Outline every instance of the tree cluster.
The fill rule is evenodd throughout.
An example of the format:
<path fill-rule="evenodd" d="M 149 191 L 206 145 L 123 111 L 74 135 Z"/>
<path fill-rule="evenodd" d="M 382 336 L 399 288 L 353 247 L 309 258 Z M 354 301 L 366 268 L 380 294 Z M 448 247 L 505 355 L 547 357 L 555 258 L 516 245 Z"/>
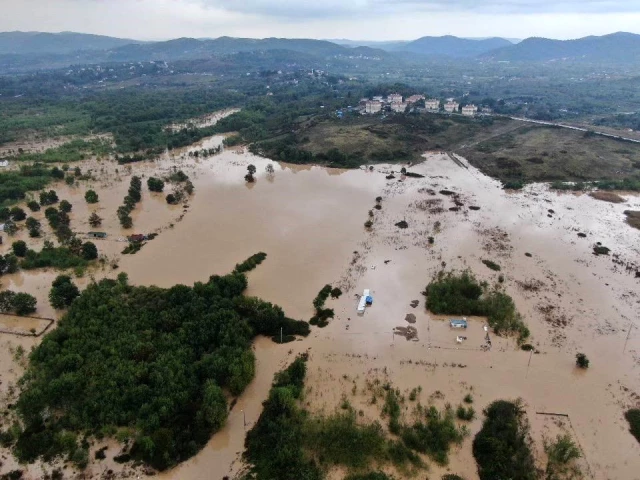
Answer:
<path fill-rule="evenodd" d="M 69 307 L 72 303 L 80 294 L 78 287 L 73 282 L 70 276 L 66 275 L 60 275 L 52 282 L 52 287 L 49 293 L 49 300 L 51 305 L 56 309 L 63 309 Z"/>
<path fill-rule="evenodd" d="M 520 342 L 524 341 L 529 335 L 529 331 L 516 309 L 515 304 L 510 296 L 496 286 L 492 288 L 485 283 L 479 283 L 471 273 L 466 271 L 459 274 L 441 271 L 426 288 L 423 293 L 426 297 L 426 308 L 434 314 L 443 314 L 477 316 L 486 316 L 490 325 L 496 334 L 517 334 Z"/>
<path fill-rule="evenodd" d="M 164 188 L 164 181 L 158 178 L 152 177 L 151 177 L 147 180 L 147 184 L 150 191 L 155 192 L 162 192 Z"/>
<path fill-rule="evenodd" d="M 242 295 L 247 286 L 245 274 L 234 273 L 226 276 L 212 276 L 207 283 L 196 283 L 192 288 L 180 284 L 168 289 L 130 286 L 124 273 L 115 280 L 106 279 L 90 285 L 72 303 L 56 329 L 47 334 L 32 354 L 17 408 L 25 427 L 13 448 L 20 461 L 32 461 L 39 457 L 52 458 L 75 451 L 78 443 L 69 439 L 69 434 L 86 433 L 113 435 L 119 427 L 133 429 L 135 439 L 127 453 L 132 458 L 142 460 L 159 469 L 165 469 L 197 453 L 227 418 L 228 407 L 223 388 L 236 396 L 243 391 L 255 375 L 255 360 L 250 341 L 256 334 L 271 334 L 281 328 L 302 331 L 304 323 L 287 319 L 280 308 L 269 303 Z M 69 289 L 69 281 L 59 278 L 54 283 Z M 66 298 L 74 296 L 70 289 Z"/>
<path fill-rule="evenodd" d="M 17 293 L 10 290 L 6 290 L 1 292 L 0 293 L 0 312 L 5 313 L 13 313 L 20 316 L 32 314 L 36 311 L 37 299 L 29 294 L 21 292 Z"/>

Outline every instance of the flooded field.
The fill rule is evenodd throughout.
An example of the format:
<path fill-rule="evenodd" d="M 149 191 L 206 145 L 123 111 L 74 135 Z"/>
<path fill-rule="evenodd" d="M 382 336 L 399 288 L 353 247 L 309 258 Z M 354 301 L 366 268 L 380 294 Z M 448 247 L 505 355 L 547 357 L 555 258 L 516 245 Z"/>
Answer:
<path fill-rule="evenodd" d="M 257 420 L 274 374 L 302 351 L 310 351 L 306 400 L 311 411 L 333 412 L 345 396 L 367 420 L 380 420 L 380 408 L 370 404 L 365 385 L 376 378 L 385 379 L 404 392 L 421 386 L 420 402 L 457 405 L 471 391 L 477 413 L 495 399 L 524 399 L 541 468 L 544 464 L 543 442 L 559 429 L 571 433 L 583 450 L 585 479 L 640 479 L 640 446 L 628 431 L 622 412 L 640 401 L 640 330 L 628 328 L 640 319 L 640 278 L 635 277 L 640 257 L 640 232 L 625 224 L 624 210 L 640 210 L 640 197 L 622 193 L 625 203 L 613 204 L 584 195 L 557 194 L 538 184 L 516 193 L 509 193 L 458 157 L 428 152 L 424 162 L 409 169 L 424 178 L 403 177 L 398 166 L 378 165 L 371 170 L 339 170 L 281 164 L 233 148 L 207 158 L 193 159 L 188 152 L 218 146 L 223 137 L 214 138 L 151 162 L 122 167 L 108 162 L 87 161 L 80 166 L 95 173 L 96 180 L 73 187 L 55 185 L 59 197 L 73 203 L 71 226 L 74 231 L 89 232 L 87 218 L 93 210 L 105 219 L 101 228 L 109 237 L 95 243 L 108 260 L 103 267 L 88 270 L 77 282 L 81 288 L 91 280 L 125 271 L 133 284 L 163 286 L 207 280 L 210 275 L 230 272 L 235 264 L 262 250 L 269 256 L 249 277 L 249 293 L 282 306 L 289 317 L 308 320 L 313 314 L 312 300 L 326 283 L 343 288 L 343 297 L 326 303 L 337 315 L 325 329 L 313 328 L 309 338 L 281 346 L 264 339 L 256 340 L 257 376 L 233 408 L 225 426 L 198 455 L 173 470 L 155 476 L 162 479 L 219 479 L 239 473 L 245 433 Z M 433 276 L 442 269 L 471 269 L 482 281 L 502 282 L 529 326 L 537 353 L 520 351 L 514 341 L 490 334 L 491 348 L 486 348 L 485 318 L 469 318 L 466 331 L 450 329 L 449 318 L 427 313 L 422 293 Z M 121 230 L 116 215 L 132 174 L 145 176 L 169 173 L 174 166 L 189 174 L 196 192 L 184 205 L 167 206 L 163 194 L 152 194 L 144 187 L 142 201 L 133 212 L 134 229 Z M 46 298 L 56 271 L 21 272 L 3 278 L 2 287 L 31 293 L 38 298 L 38 316 L 55 315 Z M 23 367 L 11 353 L 19 345 L 27 350 L 39 340 L 1 335 L 0 401 L 5 402 Z M 482 424 L 482 415 L 468 425 L 471 435 L 452 452 L 447 469 L 431 464 L 430 478 L 449 472 L 477 479 L 470 443 Z M 135 255 L 122 255 L 125 234 L 159 233 Z M 375 300 L 362 316 L 356 314 L 357 297 L 368 288 Z M 575 369 L 575 353 L 584 351 L 592 361 L 588 372 Z M 99 204 L 87 205 L 83 193 L 92 187 L 100 197 Z M 248 184 L 243 179 L 249 164 L 257 166 L 256 183 Z M 102 478 L 105 462 L 89 466 L 89 478 Z M 39 247 L 51 234 L 46 226 L 47 235 L 35 243 L 22 231 L 17 237 Z M 611 255 L 593 255 L 596 241 L 611 249 Z M 501 267 L 497 273 L 481 262 L 488 259 Z M 540 413 L 564 414 L 558 421 Z M 11 242 L 4 241 L 0 253 L 7 253 Z M 371 209 L 373 227 L 364 228 Z M 380 210 L 374 208 L 378 195 L 382 197 Z M 1 474 L 13 463 L 5 460 Z M 40 478 L 35 470 L 25 478 Z M 408 228 L 395 226 L 404 219 Z M 386 178 L 395 169 L 395 179 Z"/>

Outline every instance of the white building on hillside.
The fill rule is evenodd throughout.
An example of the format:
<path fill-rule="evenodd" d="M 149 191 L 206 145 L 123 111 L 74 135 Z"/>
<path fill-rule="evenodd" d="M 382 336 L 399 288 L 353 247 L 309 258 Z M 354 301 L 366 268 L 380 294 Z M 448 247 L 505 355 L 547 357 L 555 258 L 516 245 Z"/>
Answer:
<path fill-rule="evenodd" d="M 478 109 L 478 107 L 472 104 L 471 105 L 467 105 L 462 107 L 462 115 L 469 116 L 473 116 L 477 113 Z"/>
<path fill-rule="evenodd" d="M 457 113 L 459 108 L 459 104 L 457 102 L 453 101 L 448 101 L 450 102 L 445 103 L 444 108 L 446 112 L 451 113 Z"/>
<path fill-rule="evenodd" d="M 423 95 L 412 95 L 406 99 L 405 102 L 409 104 L 412 104 L 425 99 L 425 96 Z"/>
<path fill-rule="evenodd" d="M 365 105 L 365 113 L 368 114 L 374 114 L 380 112 L 382 109 L 382 104 L 380 101 L 374 100 L 370 100 L 372 101 L 367 101 Z"/>
<path fill-rule="evenodd" d="M 403 113 L 405 112 L 407 107 L 407 103 L 391 103 L 390 107 L 392 111 L 393 111 L 397 113 Z"/>
<path fill-rule="evenodd" d="M 403 99 L 402 95 L 395 93 L 393 94 L 388 95 L 387 100 L 388 102 L 392 104 L 395 103 L 402 103 Z"/>
<path fill-rule="evenodd" d="M 439 111 L 440 107 L 440 101 L 436 99 L 425 100 L 425 108 L 430 111 Z"/>

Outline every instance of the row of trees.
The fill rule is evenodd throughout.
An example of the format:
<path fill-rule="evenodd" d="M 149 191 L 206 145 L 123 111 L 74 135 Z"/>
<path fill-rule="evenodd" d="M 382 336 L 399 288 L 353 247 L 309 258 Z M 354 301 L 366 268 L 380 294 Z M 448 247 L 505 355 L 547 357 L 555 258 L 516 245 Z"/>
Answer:
<path fill-rule="evenodd" d="M 123 228 L 128 229 L 133 226 L 133 221 L 130 215 L 136 204 L 141 201 L 141 195 L 142 183 L 140 177 L 134 175 L 131 179 L 128 193 L 125 197 L 122 205 L 118 208 L 117 213 L 120 223 Z"/>

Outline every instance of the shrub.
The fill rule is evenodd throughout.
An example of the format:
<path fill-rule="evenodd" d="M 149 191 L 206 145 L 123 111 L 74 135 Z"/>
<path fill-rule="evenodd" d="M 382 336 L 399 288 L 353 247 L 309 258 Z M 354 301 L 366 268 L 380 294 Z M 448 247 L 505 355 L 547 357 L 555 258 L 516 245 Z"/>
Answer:
<path fill-rule="evenodd" d="M 589 360 L 585 354 L 583 353 L 577 353 L 576 356 L 576 363 L 577 367 L 584 369 L 587 369 L 589 366 Z"/>
<path fill-rule="evenodd" d="M 147 184 L 150 191 L 155 192 L 162 192 L 164 188 L 164 183 L 161 179 L 153 177 L 151 177 L 147 180 Z"/>
<path fill-rule="evenodd" d="M 17 207 L 13 207 L 10 211 L 10 215 L 12 220 L 16 222 L 18 222 L 26 219 L 27 216 L 25 211 L 21 208 Z"/>
<path fill-rule="evenodd" d="M 90 216 L 88 220 L 89 223 L 91 227 L 97 227 L 101 225 L 102 223 L 102 217 L 98 216 L 96 212 L 93 212 Z"/>
<path fill-rule="evenodd" d="M 441 480 L 464 480 L 464 478 L 458 475 L 454 474 L 446 474 L 444 475 L 443 475 Z"/>
<path fill-rule="evenodd" d="M 36 298 L 29 294 L 21 292 L 14 295 L 11 301 L 12 310 L 18 315 L 27 315 L 35 312 L 36 310 L 37 301 Z"/>
<path fill-rule="evenodd" d="M 85 242 L 82 246 L 82 257 L 86 260 L 94 260 L 98 258 L 98 252 L 97 248 L 95 244 L 91 242 Z"/>
<path fill-rule="evenodd" d="M 234 269 L 234 273 L 245 273 L 250 271 L 254 269 L 263 262 L 267 258 L 267 254 L 263 252 L 258 253 L 253 255 L 243 262 L 236 265 Z"/>
<path fill-rule="evenodd" d="M 459 405 L 456 411 L 456 415 L 458 419 L 466 421 L 470 421 L 474 419 L 475 417 L 475 410 L 471 407 L 465 408 L 464 406 L 460 405 Z"/>
<path fill-rule="evenodd" d="M 558 435 L 555 441 L 545 445 L 545 452 L 547 453 L 548 461 L 545 473 L 546 479 L 551 480 L 557 480 L 565 478 L 577 478 L 574 476 L 568 476 L 572 473 L 578 475 L 580 472 L 577 466 L 573 463 L 582 456 L 580 450 L 573 441 L 570 435 L 566 434 L 564 435 Z"/>
<path fill-rule="evenodd" d="M 607 255 L 610 253 L 610 249 L 604 246 L 600 245 L 596 245 L 593 247 L 593 251 L 595 255 Z"/>
<path fill-rule="evenodd" d="M 625 417 L 629 424 L 631 434 L 635 437 L 638 442 L 640 442 L 640 409 L 635 408 L 629 410 L 625 413 Z"/>
<path fill-rule="evenodd" d="M 426 412 L 424 419 L 418 419 L 413 425 L 403 427 L 401 437 L 407 446 L 419 452 L 427 454 L 437 463 L 445 466 L 448 462 L 448 455 L 450 444 L 454 443 L 458 444 L 462 442 L 465 434 L 463 430 L 456 427 L 452 411 L 448 408 L 443 415 L 432 405 Z"/>
<path fill-rule="evenodd" d="M 482 263 L 492 270 L 496 271 L 500 271 L 501 269 L 500 265 L 490 260 L 482 260 Z"/>
<path fill-rule="evenodd" d="M 44 192 L 44 191 L 40 193 L 40 205 L 47 206 L 45 205 L 50 205 L 54 204 L 58 202 L 58 197 L 55 191 L 51 190 L 47 192 Z"/>
<path fill-rule="evenodd" d="M 32 200 L 27 203 L 27 207 L 33 212 L 39 211 L 40 209 L 40 204 L 37 202 L 33 200 Z"/>
<path fill-rule="evenodd" d="M 53 281 L 49 296 L 51 306 L 56 309 L 63 309 L 71 305 L 71 304 L 80 294 L 79 290 L 75 284 L 72 281 L 71 277 L 66 275 L 60 275 Z"/>
<path fill-rule="evenodd" d="M 339 298 L 342 294 L 343 293 L 341 289 L 337 287 L 336 287 L 332 289 L 330 294 L 332 299 L 333 297 L 334 299 Z"/>
<path fill-rule="evenodd" d="M 62 200 L 59 204 L 59 210 L 62 212 L 67 213 L 71 212 L 72 208 L 72 204 L 66 200 Z"/>
<path fill-rule="evenodd" d="M 473 397 L 470 393 L 466 395 L 463 400 L 464 400 L 464 402 L 468 404 L 472 404 L 473 402 Z"/>
<path fill-rule="evenodd" d="M 18 229 L 18 228 L 14 221 L 10 220 L 7 220 L 4 225 L 4 231 L 7 235 L 12 236 L 13 236 L 17 233 Z"/>
<path fill-rule="evenodd" d="M 365 228 L 371 228 L 373 226 L 373 222 L 371 220 L 367 220 L 364 224 Z"/>
<path fill-rule="evenodd" d="M 72 186 L 75 182 L 75 178 L 72 176 L 66 176 L 65 181 L 66 184 L 70 186 Z"/>
<path fill-rule="evenodd" d="M 12 247 L 13 252 L 17 257 L 21 257 L 21 258 L 25 256 L 27 252 L 27 245 L 24 241 L 20 240 L 18 241 L 13 242 Z"/>
<path fill-rule="evenodd" d="M 514 402 L 500 400 L 492 403 L 485 411 L 485 418 L 482 428 L 473 441 L 473 454 L 478 465 L 478 472 L 481 480 L 493 480 L 503 478 L 516 478 L 520 480 L 535 480 L 539 477 L 530 447 L 529 428 L 524 411 L 518 401 Z"/>
<path fill-rule="evenodd" d="M 94 204 L 99 202 L 99 197 L 97 193 L 93 190 L 87 190 L 85 194 L 85 198 L 86 202 L 90 204 Z"/>
<path fill-rule="evenodd" d="M 166 197 L 166 202 L 171 205 L 174 205 L 179 203 L 179 201 L 176 196 L 176 195 L 172 193 L 173 194 L 168 194 Z"/>

